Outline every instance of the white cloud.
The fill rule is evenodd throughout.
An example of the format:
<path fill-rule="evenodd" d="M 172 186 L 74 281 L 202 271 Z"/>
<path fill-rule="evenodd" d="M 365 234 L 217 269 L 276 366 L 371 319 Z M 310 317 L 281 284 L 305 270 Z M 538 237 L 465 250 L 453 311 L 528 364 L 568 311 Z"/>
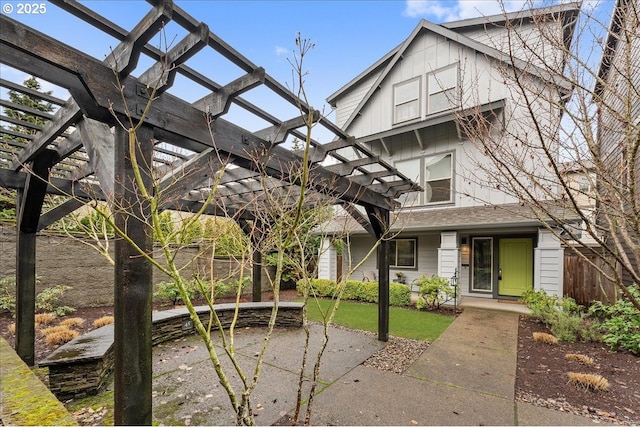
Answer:
<path fill-rule="evenodd" d="M 424 0 L 407 0 L 405 9 L 402 15 L 413 18 L 417 17 L 424 18 L 435 21 L 444 22 L 457 19 L 457 13 L 458 5 L 445 5 L 442 1 Z"/>
<path fill-rule="evenodd" d="M 284 47 L 278 46 L 275 47 L 275 52 L 277 56 L 285 56 L 290 54 L 291 53 L 290 50 Z"/>
<path fill-rule="evenodd" d="M 409 17 L 416 18 L 414 17 L 424 18 L 436 22 L 446 22 L 463 19 L 500 14 L 504 12 L 512 12 L 530 8 L 531 6 L 538 7 L 549 3 L 545 1 L 518 0 L 469 0 L 447 1 L 421 0 L 407 0 L 403 15 Z M 599 0 L 587 0 L 594 2 Z"/>

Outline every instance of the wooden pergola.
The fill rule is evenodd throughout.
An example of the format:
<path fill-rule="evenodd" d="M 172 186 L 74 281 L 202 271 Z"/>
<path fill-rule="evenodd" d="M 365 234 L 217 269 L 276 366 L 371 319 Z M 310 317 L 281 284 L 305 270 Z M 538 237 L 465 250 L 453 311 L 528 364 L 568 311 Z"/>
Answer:
<path fill-rule="evenodd" d="M 307 105 L 301 104 L 301 114 L 282 120 L 240 96 L 258 87 L 267 88 L 272 97 L 299 107 L 298 97 L 214 34 L 205 23 L 199 22 L 169 0 L 149 0 L 149 12 L 129 31 L 73 0 L 50 0 L 52 4 L 119 41 L 105 60 L 97 59 L 4 15 L 0 15 L 0 63 L 67 90 L 71 98 L 64 100 L 32 90 L 16 82 L 0 79 L 0 84 L 4 89 L 0 106 L 44 119 L 42 126 L 2 114 L 0 118 L 0 187 L 17 190 L 17 238 L 16 263 L 17 309 L 16 350 L 27 364 L 34 364 L 34 340 L 36 233 L 92 200 L 117 200 L 118 205 L 145 211 L 134 185 L 131 159 L 128 152 L 129 132 L 117 124 L 130 118 L 145 123 L 137 130 L 138 159 L 144 159 L 146 180 L 154 176 L 172 186 L 163 208 L 190 212 L 200 209 L 211 190 L 211 176 L 201 173 L 203 166 L 221 167 L 220 158 L 230 163 L 218 185 L 214 203 L 205 207 L 206 214 L 219 215 L 221 205 L 241 223 L 254 221 L 258 216 L 247 200 L 260 200 L 265 186 L 256 184 L 266 173 L 270 188 L 293 189 L 293 194 L 303 190 L 297 176 L 289 172 L 303 161 L 299 154 L 282 144 L 289 138 L 306 139 L 304 124 L 309 115 L 334 136 L 326 143 L 311 140 L 311 178 L 307 187 L 311 202 L 332 197 L 376 238 L 383 236 L 389 226 L 389 213 L 400 205 L 395 199 L 406 192 L 419 190 L 418 186 Z M 120 239 L 115 243 L 115 424 L 151 424 L 151 317 L 152 267 L 128 244 Z M 207 49 L 242 70 L 243 75 L 225 84 L 217 82 L 206 72 L 193 69 L 186 63 L 194 54 Z M 379 250 L 379 340 L 388 340 L 389 271 L 387 243 L 383 242 Z M 126 229 L 127 236 L 144 250 L 153 250 L 148 222 L 132 220 L 124 209 L 115 212 L 117 224 Z M 232 105 L 270 124 L 264 129 L 252 132 L 223 118 Z M 148 43 L 172 21 L 187 34 L 165 53 Z M 55 105 L 51 114 L 13 103 L 4 95 L 8 89 Z M 193 103 L 169 93 L 178 76 L 198 87 L 203 96 Z M 43 214 L 42 208 L 46 193 L 67 197 L 65 201 Z M 253 269 L 253 300 L 261 298 L 259 261 Z M 141 56 L 153 62 L 146 70 L 139 70 Z M 10 125 L 27 130 L 23 133 L 12 130 Z"/>

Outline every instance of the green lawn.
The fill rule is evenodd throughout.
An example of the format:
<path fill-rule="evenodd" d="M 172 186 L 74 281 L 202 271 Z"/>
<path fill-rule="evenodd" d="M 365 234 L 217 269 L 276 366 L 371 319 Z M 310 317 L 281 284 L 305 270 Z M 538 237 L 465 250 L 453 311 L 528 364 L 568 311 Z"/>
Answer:
<path fill-rule="evenodd" d="M 405 308 L 391 307 L 389 331 L 390 335 L 432 342 L 446 329 L 453 320 L 453 316 L 448 316 Z M 377 332 L 378 328 L 378 307 L 374 304 L 361 303 L 346 301 L 341 301 L 334 320 L 336 324 L 355 329 Z M 318 305 L 315 300 L 310 299 L 308 303 L 308 316 L 310 320 L 322 321 L 321 312 L 327 313 L 334 301 L 325 299 L 318 299 Z"/>

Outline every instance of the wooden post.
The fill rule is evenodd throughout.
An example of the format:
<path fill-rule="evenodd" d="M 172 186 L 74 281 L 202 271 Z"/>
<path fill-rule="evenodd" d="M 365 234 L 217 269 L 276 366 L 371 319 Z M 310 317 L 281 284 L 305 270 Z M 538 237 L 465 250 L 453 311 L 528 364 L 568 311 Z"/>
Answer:
<path fill-rule="evenodd" d="M 378 339 L 385 342 L 388 341 L 389 331 L 389 289 L 390 285 L 389 278 L 389 241 L 383 238 L 387 232 L 389 227 L 389 210 L 377 207 L 367 205 L 365 207 L 370 223 L 369 231 L 378 240 L 382 239 L 377 251 L 379 272 L 378 273 Z"/>
<path fill-rule="evenodd" d="M 257 250 L 257 245 L 254 245 L 253 256 L 252 279 L 252 302 L 261 302 L 262 300 L 261 294 L 262 290 L 261 282 L 262 280 L 262 255 L 258 249 Z"/>
<path fill-rule="evenodd" d="M 35 361 L 35 312 L 36 290 L 36 233 L 49 178 L 49 169 L 57 158 L 57 152 L 47 149 L 40 153 L 30 164 L 30 170 L 23 190 L 18 195 L 16 262 L 16 352 L 28 366 L 33 366 Z"/>
<path fill-rule="evenodd" d="M 389 333 L 389 302 L 390 294 L 389 267 L 389 250 L 390 244 L 387 239 L 383 239 L 380 243 L 378 251 L 378 263 L 379 267 L 378 282 L 379 292 L 378 315 L 378 339 L 385 342 L 388 341 Z M 389 210 L 381 210 L 382 215 L 381 222 L 385 231 L 388 227 L 389 223 Z M 382 238 L 385 234 L 381 234 L 378 238 Z"/>
<path fill-rule="evenodd" d="M 151 339 L 152 317 L 152 266 L 127 242 L 122 239 L 117 239 L 115 245 L 114 315 L 115 319 L 114 336 L 114 382 L 114 425 L 152 425 L 152 348 Z M 115 200 L 114 211 L 116 226 L 125 232 L 129 239 L 148 254 L 152 251 L 152 229 L 149 222 L 149 204 L 140 197 L 140 190 L 135 181 L 129 149 L 129 131 L 116 126 L 115 139 L 115 179 L 114 188 Z M 137 160 L 146 188 L 150 188 L 151 178 L 149 168 L 152 162 L 153 144 L 152 139 L 153 133 L 151 128 L 144 126 L 138 130 L 136 146 Z"/>
<path fill-rule="evenodd" d="M 28 366 L 33 366 L 35 361 L 35 308 L 36 286 L 36 233 L 26 233 L 18 229 L 17 234 L 16 257 L 17 255 L 16 273 L 16 352 Z"/>

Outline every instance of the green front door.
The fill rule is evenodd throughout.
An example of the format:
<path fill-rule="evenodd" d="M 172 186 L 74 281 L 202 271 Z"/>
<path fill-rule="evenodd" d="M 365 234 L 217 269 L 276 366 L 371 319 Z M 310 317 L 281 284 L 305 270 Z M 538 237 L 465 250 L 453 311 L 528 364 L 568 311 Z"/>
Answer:
<path fill-rule="evenodd" d="M 524 291 L 533 287 L 533 238 L 504 238 L 499 240 L 498 294 L 505 296 L 521 296 Z"/>

